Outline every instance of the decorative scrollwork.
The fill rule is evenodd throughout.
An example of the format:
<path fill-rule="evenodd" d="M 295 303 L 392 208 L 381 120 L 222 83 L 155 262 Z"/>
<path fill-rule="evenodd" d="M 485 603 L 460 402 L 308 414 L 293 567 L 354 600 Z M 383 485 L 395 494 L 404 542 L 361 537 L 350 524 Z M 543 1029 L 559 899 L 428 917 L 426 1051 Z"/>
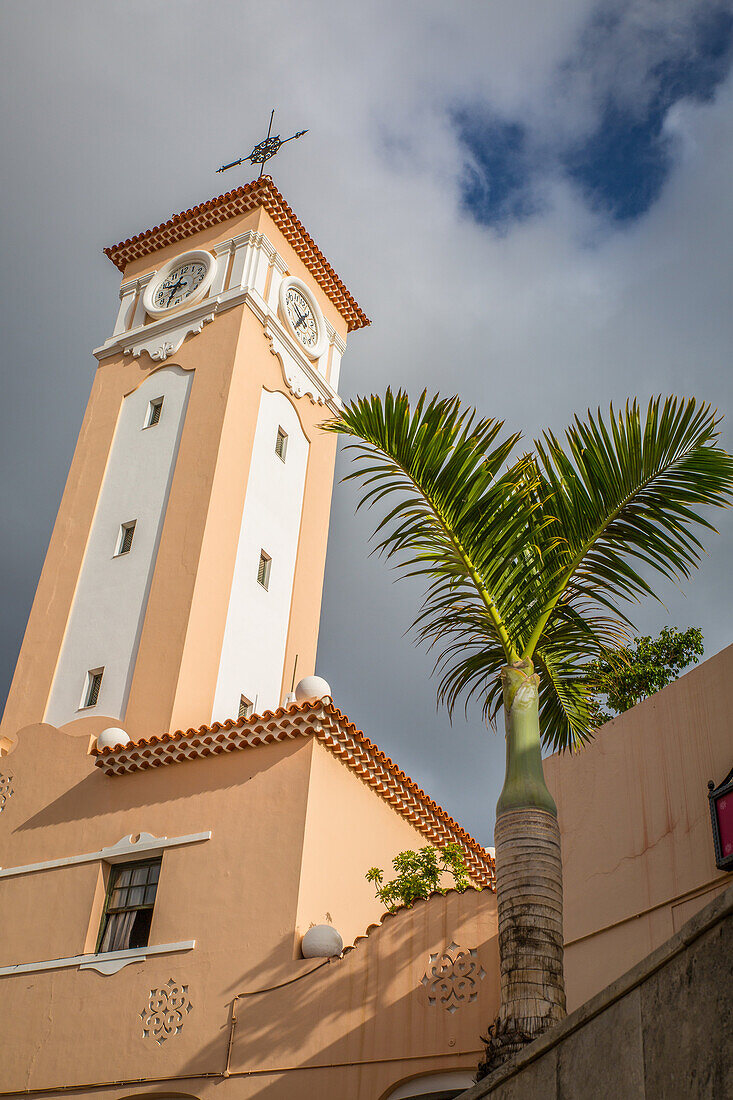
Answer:
<path fill-rule="evenodd" d="M 13 795 L 14 791 L 12 787 L 12 775 L 5 775 L 0 772 L 0 813 L 4 810 L 7 800 Z"/>
<path fill-rule="evenodd" d="M 193 1007 L 188 996 L 188 986 L 182 985 L 171 978 L 161 989 L 151 989 L 148 1003 L 140 1015 L 143 1022 L 143 1038 L 154 1038 L 159 1045 L 171 1037 L 180 1033 L 187 1015 Z"/>
<path fill-rule="evenodd" d="M 427 989 L 429 1006 L 440 1005 L 452 1014 L 462 1005 L 474 1002 L 478 995 L 478 984 L 487 974 L 478 961 L 477 949 L 462 949 L 453 941 L 442 954 L 436 952 L 429 956 L 428 969 L 422 978 L 420 983 Z"/>

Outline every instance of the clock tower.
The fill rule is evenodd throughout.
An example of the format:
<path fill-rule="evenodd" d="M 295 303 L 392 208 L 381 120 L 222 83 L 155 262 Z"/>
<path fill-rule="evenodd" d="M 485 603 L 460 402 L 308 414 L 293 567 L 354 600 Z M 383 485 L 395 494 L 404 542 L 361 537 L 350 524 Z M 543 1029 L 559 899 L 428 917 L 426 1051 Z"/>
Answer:
<path fill-rule="evenodd" d="M 59 727 L 94 718 L 93 728 L 120 724 L 133 739 L 280 707 L 295 680 L 314 672 L 336 440 L 319 427 L 339 410 L 339 370 L 349 331 L 369 324 L 366 316 L 268 176 L 180 214 L 104 251 L 121 273 L 120 306 L 112 334 L 94 353 L 99 364 L 12 684 L 0 733 L 13 740 L 21 728 L 41 721 Z"/>

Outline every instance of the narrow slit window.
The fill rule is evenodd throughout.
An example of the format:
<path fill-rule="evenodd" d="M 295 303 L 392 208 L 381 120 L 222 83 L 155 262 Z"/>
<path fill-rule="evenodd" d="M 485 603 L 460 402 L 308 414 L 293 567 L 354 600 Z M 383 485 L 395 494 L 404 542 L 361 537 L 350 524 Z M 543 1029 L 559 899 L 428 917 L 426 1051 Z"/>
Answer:
<path fill-rule="evenodd" d="M 108 892 L 100 930 L 97 953 L 104 953 L 144 947 L 148 945 L 154 905 L 162 860 L 158 858 L 145 861 L 112 866 Z"/>
<path fill-rule="evenodd" d="M 90 708 L 96 706 L 98 701 L 104 672 L 104 667 L 98 669 L 90 670 L 87 674 L 87 680 L 82 704 L 82 708 Z"/>
<path fill-rule="evenodd" d="M 275 450 L 276 455 L 284 462 L 285 460 L 287 450 L 288 434 L 280 427 L 278 427 L 276 439 Z"/>
<path fill-rule="evenodd" d="M 163 396 L 150 401 L 144 427 L 146 428 L 157 425 L 160 421 L 163 403 Z"/>
<path fill-rule="evenodd" d="M 257 581 L 263 588 L 268 589 L 269 584 L 271 565 L 271 558 L 262 550 L 261 550 L 258 568 Z"/>
<path fill-rule="evenodd" d="M 136 521 L 130 521 L 121 525 L 116 556 L 129 553 L 131 549 L 136 525 Z"/>
<path fill-rule="evenodd" d="M 253 713 L 254 707 L 253 703 L 244 695 L 241 695 L 240 698 L 238 718 L 243 719 L 247 719 L 251 717 Z"/>

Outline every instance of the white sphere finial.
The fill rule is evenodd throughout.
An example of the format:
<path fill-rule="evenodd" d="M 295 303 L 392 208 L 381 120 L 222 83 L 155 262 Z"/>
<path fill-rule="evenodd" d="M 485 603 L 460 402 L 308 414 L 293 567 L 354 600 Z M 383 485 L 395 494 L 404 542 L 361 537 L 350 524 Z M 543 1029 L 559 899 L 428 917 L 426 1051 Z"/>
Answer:
<path fill-rule="evenodd" d="M 328 958 L 341 955 L 343 948 L 343 939 L 336 929 L 328 924 L 312 926 L 303 937 L 301 944 L 301 950 L 304 958 Z"/>
<path fill-rule="evenodd" d="M 305 677 L 298 682 L 295 689 L 295 695 L 297 703 L 311 702 L 319 700 L 326 696 L 332 698 L 330 686 L 326 680 L 321 677 L 313 675 Z"/>
<path fill-rule="evenodd" d="M 131 738 L 122 728 L 116 727 L 109 727 L 102 732 L 97 738 L 96 746 L 98 750 L 105 750 L 116 747 L 124 747 L 131 743 Z"/>

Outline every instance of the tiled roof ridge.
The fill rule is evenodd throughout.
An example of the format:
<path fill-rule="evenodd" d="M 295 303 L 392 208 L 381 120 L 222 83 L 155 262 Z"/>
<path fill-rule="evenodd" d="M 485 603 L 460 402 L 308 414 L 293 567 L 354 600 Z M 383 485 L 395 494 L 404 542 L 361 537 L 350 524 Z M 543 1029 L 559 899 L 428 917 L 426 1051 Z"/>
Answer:
<path fill-rule="evenodd" d="M 493 888 L 495 880 L 494 860 L 476 840 L 372 742 L 329 700 L 318 700 L 279 708 L 246 718 L 234 719 L 144 738 L 125 746 L 93 751 L 95 762 L 109 774 L 119 774 L 280 741 L 311 734 L 430 841 L 440 847 L 452 841 L 459 843 L 463 849 L 470 877 L 481 885 Z M 283 728 L 283 717 L 288 719 L 288 728 Z"/>
<path fill-rule="evenodd" d="M 370 325 L 370 321 L 278 189 L 271 177 L 264 176 L 173 216 L 165 222 L 114 245 L 103 249 L 104 253 L 119 270 L 123 272 L 127 263 L 148 254 L 157 248 L 183 240 L 194 233 L 217 224 L 229 217 L 249 212 L 261 204 L 347 322 L 349 331 Z"/>
<path fill-rule="evenodd" d="M 473 853 L 473 860 L 469 855 L 468 864 L 473 874 L 482 885 L 494 885 L 494 862 L 487 852 L 475 839 L 365 735 L 331 702 L 325 709 L 333 713 L 342 729 L 344 726 L 359 748 L 366 749 L 374 763 L 409 791 L 417 805 L 406 812 L 407 807 L 401 808 L 401 812 L 418 828 L 434 841 L 452 842 L 457 841 Z M 376 776 L 372 773 L 375 781 L 370 783 L 385 800 L 393 804 L 392 792 L 388 795 L 390 785 L 386 775 Z M 443 828 L 426 830 L 424 820 L 425 812 L 441 822 Z M 353 763 L 351 768 L 359 774 L 359 764 Z M 328 745 L 332 752 L 341 755 L 335 746 Z M 318 737 L 325 742 L 326 737 Z"/>
<path fill-rule="evenodd" d="M 364 933 L 356 937 L 352 944 L 345 946 L 341 955 L 345 955 L 353 951 L 362 943 L 370 938 L 373 933 L 380 931 L 389 919 L 398 918 L 403 914 L 428 903 L 434 898 L 456 893 L 461 894 L 470 891 L 479 893 L 484 891 L 484 887 L 471 885 L 461 892 L 455 886 L 432 891 L 426 898 L 417 898 L 409 905 L 401 905 L 392 910 L 385 910 L 378 921 L 371 923 L 366 929 Z"/>

